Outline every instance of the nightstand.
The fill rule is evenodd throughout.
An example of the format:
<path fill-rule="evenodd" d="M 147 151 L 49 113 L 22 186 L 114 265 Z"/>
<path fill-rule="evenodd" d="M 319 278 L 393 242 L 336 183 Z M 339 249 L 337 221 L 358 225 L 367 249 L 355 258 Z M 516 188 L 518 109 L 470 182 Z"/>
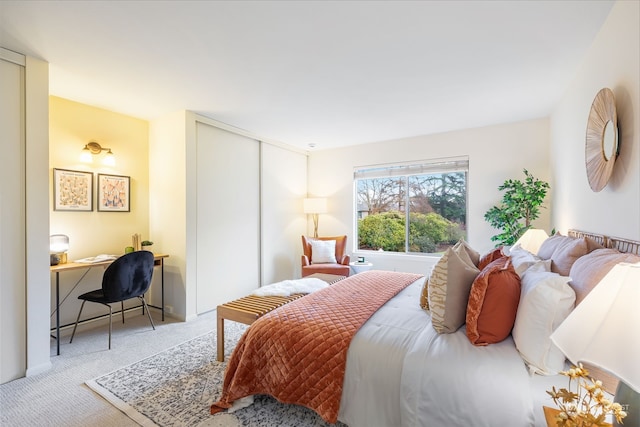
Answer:
<path fill-rule="evenodd" d="M 359 262 L 350 262 L 349 264 L 351 268 L 354 273 L 355 274 L 366 271 L 372 269 L 373 265 L 371 262 L 363 262 L 365 263 Z"/>

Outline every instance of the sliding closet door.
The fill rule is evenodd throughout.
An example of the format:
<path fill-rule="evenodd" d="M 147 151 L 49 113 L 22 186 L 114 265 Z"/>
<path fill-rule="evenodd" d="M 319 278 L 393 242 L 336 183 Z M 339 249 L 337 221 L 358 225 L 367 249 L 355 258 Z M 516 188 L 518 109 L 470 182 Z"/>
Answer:
<path fill-rule="evenodd" d="M 199 314 L 216 308 L 219 304 L 244 296 L 259 286 L 260 268 L 260 142 L 207 124 L 198 122 L 196 126 L 197 176 L 197 276 L 197 310 Z"/>
<path fill-rule="evenodd" d="M 0 156 L 0 232 L 0 304 L 0 384 L 24 376 L 26 371 L 26 256 L 25 237 L 26 233 L 25 218 L 25 151 L 24 128 L 24 66 L 0 58 L 0 128 L 0 139 L 2 143 L 2 156 Z"/>

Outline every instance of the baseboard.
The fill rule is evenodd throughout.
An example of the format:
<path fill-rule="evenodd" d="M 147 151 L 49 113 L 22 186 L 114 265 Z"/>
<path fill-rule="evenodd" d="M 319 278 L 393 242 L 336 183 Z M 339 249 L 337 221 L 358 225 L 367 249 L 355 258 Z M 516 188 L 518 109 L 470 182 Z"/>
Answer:
<path fill-rule="evenodd" d="M 36 366 L 27 368 L 26 373 L 26 377 L 34 376 L 47 371 L 52 368 L 52 364 L 49 360 L 48 362 L 37 365 Z"/>

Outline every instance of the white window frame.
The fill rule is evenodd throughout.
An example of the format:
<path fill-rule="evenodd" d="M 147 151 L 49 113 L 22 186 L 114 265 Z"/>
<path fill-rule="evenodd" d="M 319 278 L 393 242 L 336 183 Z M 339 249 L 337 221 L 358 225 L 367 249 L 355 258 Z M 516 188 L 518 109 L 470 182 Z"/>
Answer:
<path fill-rule="evenodd" d="M 403 177 L 430 174 L 458 172 L 464 172 L 466 176 L 465 206 L 467 222 L 468 220 L 469 168 L 469 156 L 458 156 L 454 157 L 421 160 L 398 163 L 356 166 L 353 173 L 353 231 L 354 239 L 353 248 L 354 252 L 372 253 L 376 251 L 359 248 L 358 222 L 359 217 L 358 202 L 358 194 L 357 181 L 361 179 L 369 179 Z M 388 252 L 391 254 L 402 256 L 433 256 L 429 253 L 408 252 L 408 243 L 410 221 L 408 221 L 410 205 L 407 199 L 405 206 L 405 248 L 405 252 Z"/>

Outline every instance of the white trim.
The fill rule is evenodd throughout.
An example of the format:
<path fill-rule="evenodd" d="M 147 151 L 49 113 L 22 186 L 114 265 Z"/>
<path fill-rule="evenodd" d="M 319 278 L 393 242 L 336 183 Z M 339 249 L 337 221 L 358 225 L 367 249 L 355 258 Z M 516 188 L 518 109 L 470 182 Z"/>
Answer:
<path fill-rule="evenodd" d="M 51 369 L 52 368 L 52 364 L 49 360 L 48 362 L 36 366 L 30 367 L 28 367 L 26 371 L 26 377 L 34 376 L 47 371 Z"/>
<path fill-rule="evenodd" d="M 298 153 L 308 155 L 309 151 L 298 148 L 300 147 L 295 147 L 282 142 L 261 137 L 253 133 L 217 120 L 193 112 L 189 112 L 193 115 L 193 119 L 197 122 L 199 122 L 219 128 L 239 135 L 265 143 L 283 148 Z"/>
<path fill-rule="evenodd" d="M 26 57 L 23 55 L 13 51 L 0 47 L 0 59 L 8 61 L 24 67 L 26 64 Z"/>
<path fill-rule="evenodd" d="M 354 179 L 360 179 L 383 178 L 397 176 L 405 176 L 455 172 L 468 172 L 469 168 L 469 156 L 459 156 L 461 157 L 442 158 L 396 163 L 354 167 Z"/>

